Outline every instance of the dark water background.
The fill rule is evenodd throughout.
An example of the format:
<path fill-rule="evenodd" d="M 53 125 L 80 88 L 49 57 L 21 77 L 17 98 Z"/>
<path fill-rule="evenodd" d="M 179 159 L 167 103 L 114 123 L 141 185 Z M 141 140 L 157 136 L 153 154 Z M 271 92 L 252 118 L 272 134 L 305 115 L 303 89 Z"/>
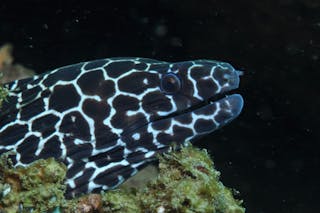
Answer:
<path fill-rule="evenodd" d="M 314 0 L 272 0 L 250 1 L 199 0 L 174 1 L 170 0 L 110 1 L 87 1 L 83 3 L 76 1 L 46 1 L 42 0 L 8 1 L 0 0 L 0 44 L 11 42 L 15 48 L 14 54 L 16 61 L 36 70 L 38 73 L 61 66 L 87 60 L 116 56 L 139 56 L 168 61 L 188 60 L 201 58 L 214 59 L 230 62 L 235 67 L 246 72 L 241 81 L 241 88 L 237 91 L 243 95 L 245 100 L 245 107 L 240 117 L 230 125 L 201 140 L 197 145 L 209 149 L 213 156 L 217 167 L 222 173 L 222 181 L 228 186 L 238 189 L 248 212 L 263 213 L 271 212 L 276 213 L 320 212 L 319 196 L 320 192 L 319 176 L 320 162 L 319 111 L 320 105 L 320 1 Z"/>

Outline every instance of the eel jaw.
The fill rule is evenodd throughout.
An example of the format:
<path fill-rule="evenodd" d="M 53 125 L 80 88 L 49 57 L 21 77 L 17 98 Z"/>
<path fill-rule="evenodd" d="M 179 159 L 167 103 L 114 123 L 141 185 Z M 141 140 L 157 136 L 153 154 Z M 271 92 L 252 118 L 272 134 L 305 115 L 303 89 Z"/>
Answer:
<path fill-rule="evenodd" d="M 221 122 L 220 126 L 224 125 L 237 117 L 241 112 L 243 108 L 244 102 L 242 96 L 239 94 L 233 94 L 231 95 L 227 95 L 223 98 L 216 101 L 210 102 L 210 104 L 219 105 L 220 108 L 220 112 L 225 113 L 227 112 L 230 113 L 230 117 L 229 118 L 225 118 L 225 120 Z M 219 114 L 219 111 L 217 111 L 217 114 Z"/>
<path fill-rule="evenodd" d="M 192 142 L 202 136 L 209 134 L 230 122 L 239 115 L 243 107 L 243 99 L 241 95 L 237 94 L 232 94 L 218 100 L 202 102 L 202 105 L 198 105 L 176 114 L 172 114 L 161 119 L 150 122 L 147 126 L 149 132 L 152 132 L 155 142 L 159 148 L 166 146 L 173 142 L 182 145 L 186 142 Z M 142 133 L 143 126 L 135 131 Z"/>
<path fill-rule="evenodd" d="M 219 94 L 214 97 L 202 102 L 197 105 L 187 109 L 181 116 L 184 114 L 191 113 L 194 119 L 208 119 L 212 119 L 217 126 L 214 130 L 223 126 L 231 121 L 237 117 L 241 112 L 243 108 L 244 102 L 242 96 L 239 94 L 233 94 L 229 95 L 225 94 Z"/>

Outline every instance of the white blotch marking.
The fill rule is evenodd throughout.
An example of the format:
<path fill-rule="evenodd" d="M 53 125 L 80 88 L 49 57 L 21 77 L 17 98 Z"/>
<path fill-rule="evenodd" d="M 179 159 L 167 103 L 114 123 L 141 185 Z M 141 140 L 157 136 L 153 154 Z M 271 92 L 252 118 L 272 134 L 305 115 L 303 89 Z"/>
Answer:
<path fill-rule="evenodd" d="M 135 140 L 139 140 L 140 138 L 140 134 L 138 133 L 134 133 L 132 136 L 133 139 Z"/>
<path fill-rule="evenodd" d="M 146 77 L 143 81 L 144 84 L 147 85 L 149 84 L 148 79 Z"/>
<path fill-rule="evenodd" d="M 145 158 L 149 158 L 153 156 L 154 156 L 155 152 L 154 151 L 150 151 L 145 154 Z"/>
<path fill-rule="evenodd" d="M 9 194 L 11 190 L 11 186 L 8 184 L 9 185 L 4 185 L 4 189 L 2 193 L 2 197 L 4 197 L 8 194 Z"/>

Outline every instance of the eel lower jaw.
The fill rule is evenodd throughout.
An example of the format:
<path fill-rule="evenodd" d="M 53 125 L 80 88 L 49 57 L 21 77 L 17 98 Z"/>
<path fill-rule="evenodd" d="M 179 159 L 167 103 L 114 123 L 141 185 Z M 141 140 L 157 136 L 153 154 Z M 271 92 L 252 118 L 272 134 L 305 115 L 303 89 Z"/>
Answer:
<path fill-rule="evenodd" d="M 229 106 L 231 111 L 235 111 L 234 112 L 238 111 L 240 112 L 236 113 L 238 115 L 241 111 L 243 107 L 244 102 L 242 96 L 239 94 L 228 94 L 222 93 L 224 94 L 219 94 L 208 100 L 207 101 L 207 105 L 211 104 L 215 104 L 221 101 L 222 100 L 224 100 L 228 102 L 230 106 Z"/>
<path fill-rule="evenodd" d="M 222 106 L 221 103 L 226 103 L 227 105 L 223 107 L 227 107 L 227 109 L 226 110 L 231 112 L 233 117 L 232 119 L 238 116 L 242 110 L 244 103 L 242 96 L 239 94 L 232 94 L 230 95 L 225 95 L 225 97 L 216 101 L 211 102 L 210 104 L 213 104 L 220 103 L 220 106 Z"/>
<path fill-rule="evenodd" d="M 191 111 L 185 113 L 185 114 L 189 114 L 191 113 L 195 116 L 191 116 L 197 119 L 201 119 L 210 120 L 214 121 L 215 125 L 214 127 L 207 131 L 211 132 L 225 125 L 231 121 L 238 117 L 242 110 L 244 102 L 242 96 L 239 94 L 232 94 L 230 95 L 224 95 L 219 97 L 221 98 L 217 99 L 211 99 L 207 101 L 206 102 L 206 103 Z"/>

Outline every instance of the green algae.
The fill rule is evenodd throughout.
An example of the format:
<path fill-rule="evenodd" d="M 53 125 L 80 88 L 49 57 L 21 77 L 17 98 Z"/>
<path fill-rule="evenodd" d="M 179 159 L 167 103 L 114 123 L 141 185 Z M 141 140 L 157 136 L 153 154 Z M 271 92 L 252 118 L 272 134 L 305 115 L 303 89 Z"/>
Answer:
<path fill-rule="evenodd" d="M 56 161 L 52 158 L 36 161 L 27 167 L 22 167 L 12 168 L 6 154 L 1 156 L 0 167 L 0 212 L 16 212 L 23 207 L 23 209 L 28 209 L 33 212 L 47 212 L 55 207 L 64 205 L 65 202 L 64 197 L 65 187 L 63 183 L 66 173 L 66 166 L 63 164 Z"/>
<path fill-rule="evenodd" d="M 2 102 L 5 101 L 6 97 L 8 93 L 8 90 L 0 86 L 0 107 L 1 109 Z M 0 77 L 1 79 L 1 75 Z"/>
<path fill-rule="evenodd" d="M 63 183 L 66 173 L 66 169 L 64 165 L 56 161 L 52 158 L 45 160 L 39 160 L 27 167 L 12 168 L 6 155 L 2 155 L 0 162 L 0 212 L 17 212 L 22 203 L 24 210 L 32 210 L 32 212 L 81 212 L 123 212 L 170 212 L 195 213 L 199 212 L 236 213 L 242 213 L 246 210 L 241 206 L 242 201 L 236 200 L 233 196 L 232 191 L 223 185 L 219 180 L 220 173 L 214 169 L 214 165 L 206 150 L 200 150 L 189 145 L 183 148 L 179 151 L 173 152 L 167 154 L 159 155 L 159 174 L 144 186 L 134 187 L 136 185 L 131 186 L 121 187 L 113 191 L 102 192 L 95 201 L 89 201 L 92 195 L 86 195 L 70 200 L 64 199 L 65 186 Z M 86 207 L 92 205 L 89 203 L 96 203 L 96 208 L 85 211 Z"/>
<path fill-rule="evenodd" d="M 200 150 L 189 145 L 180 151 L 159 156 L 159 174 L 157 178 L 149 183 L 145 188 L 128 191 L 122 190 L 110 191 L 103 194 L 104 206 L 109 206 L 110 212 L 184 212 L 188 213 L 199 212 L 204 212 L 241 213 L 246 211 L 241 205 L 242 201 L 234 199 L 231 191 L 222 184 L 219 180 L 220 173 L 214 169 L 213 163 L 206 150 Z"/>
<path fill-rule="evenodd" d="M 104 203 L 103 204 L 103 211 L 106 212 L 112 212 L 117 213 L 126 212 L 131 213 L 138 212 L 142 212 L 139 195 L 134 192 L 134 190 L 131 191 L 126 189 L 118 189 L 120 190 L 109 191 L 103 194 L 102 199 Z"/>
<path fill-rule="evenodd" d="M 0 86 L 0 109 L 3 102 L 3 100 L 4 102 L 8 93 L 8 90 L 5 88 L 1 86 L 1 83 Z M 1 46 L 0 49 L 0 56 L 2 51 L 2 55 L 9 56 L 11 55 L 5 53 L 10 52 L 11 47 L 8 43 L 8 45 Z M 2 67 L 2 63 L 6 62 L 5 61 L 5 58 L 9 58 L 7 57 L 2 57 L 4 56 L 0 57 L 0 68 Z M 0 81 L 3 77 L 3 71 L 2 73 L 0 69 Z"/>

